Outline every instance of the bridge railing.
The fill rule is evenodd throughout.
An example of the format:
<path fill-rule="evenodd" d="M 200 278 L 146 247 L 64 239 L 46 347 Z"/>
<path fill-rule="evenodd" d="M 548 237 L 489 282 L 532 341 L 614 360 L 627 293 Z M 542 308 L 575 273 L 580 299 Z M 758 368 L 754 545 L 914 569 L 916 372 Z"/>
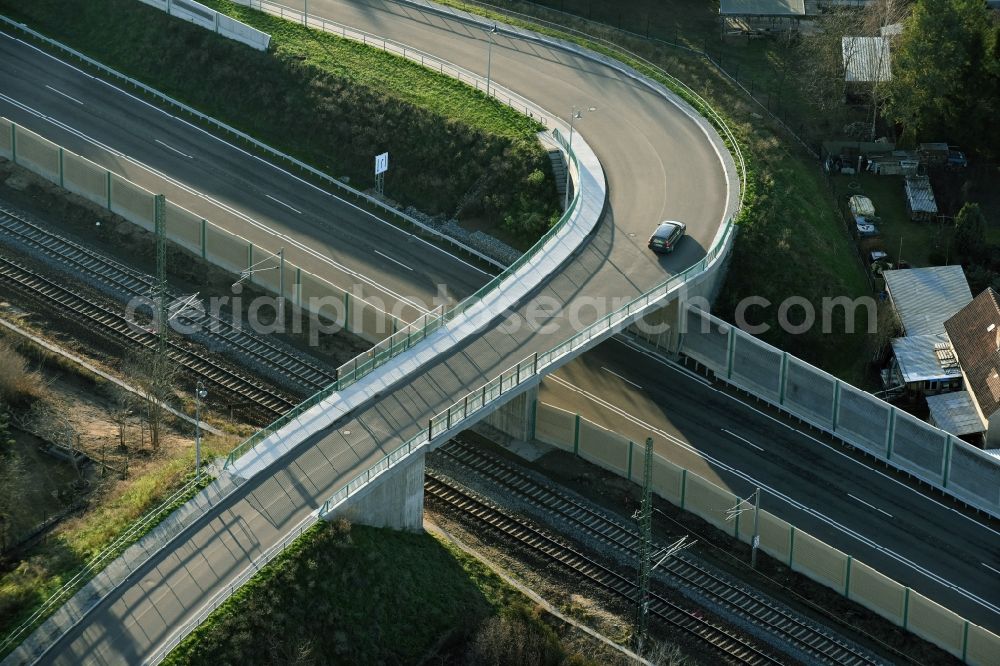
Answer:
<path fill-rule="evenodd" d="M 723 226 L 717 239 L 704 258 L 681 273 L 673 276 L 546 352 L 529 356 L 431 418 L 426 426 L 396 449 L 353 478 L 324 502 L 319 512 L 320 517 L 327 515 L 374 480 L 416 451 L 428 445 L 436 438 L 454 429 L 483 410 L 489 409 L 506 394 L 520 386 L 536 382 L 545 374 L 582 347 L 588 346 L 616 331 L 623 329 L 632 321 L 682 287 L 710 270 L 714 270 L 729 249 L 736 227 L 730 218 Z"/>
<path fill-rule="evenodd" d="M 270 156 L 275 157 L 307 173 L 339 191 L 386 215 L 388 219 L 403 223 L 439 240 L 472 257 L 501 269 L 503 264 L 454 238 L 432 227 L 375 197 L 369 195 L 292 156 L 282 152 L 238 129 L 177 100 L 154 88 L 124 74 L 60 42 L 38 32 L 1 14 L 0 23 L 19 30 L 29 35 L 34 39 L 64 53 L 98 71 L 109 79 L 118 81 L 139 90 L 144 94 L 160 102 L 176 109 L 215 129 L 221 130 Z"/>
<path fill-rule="evenodd" d="M 566 225 L 578 209 L 582 188 L 577 187 L 569 206 L 558 222 L 525 253 L 502 273 L 447 312 L 442 306 L 384 340 L 340 367 L 337 381 L 330 386 L 317 392 L 272 423 L 258 431 L 235 447 L 228 455 L 224 467 L 229 468 L 235 461 L 299 416 L 336 393 L 348 387 L 401 353 L 408 351 L 435 331 L 467 310 L 490 293 L 501 288 L 506 280 L 532 259 L 534 255 Z M 557 142 L 567 150 L 572 167 L 579 173 L 578 158 L 557 128 L 552 133 Z"/>
<path fill-rule="evenodd" d="M 184 497 L 192 494 L 200 485 L 200 480 L 194 478 L 178 489 L 156 507 L 134 522 L 110 544 L 92 557 L 75 573 L 54 592 L 27 618 L 0 641 L 0 655 L 5 655 L 26 637 L 40 622 L 68 600 L 88 581 L 98 573 L 105 570 L 109 563 L 119 556 L 132 544 L 156 526 Z"/>

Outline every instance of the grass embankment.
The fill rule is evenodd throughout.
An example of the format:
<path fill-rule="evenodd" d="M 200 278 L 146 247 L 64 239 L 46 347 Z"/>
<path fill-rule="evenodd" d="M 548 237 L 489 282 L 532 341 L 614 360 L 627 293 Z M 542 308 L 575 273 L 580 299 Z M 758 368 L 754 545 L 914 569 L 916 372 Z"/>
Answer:
<path fill-rule="evenodd" d="M 532 24 L 532 18 L 555 22 L 614 43 L 642 57 L 689 85 L 723 115 L 740 143 L 748 163 L 748 192 L 728 276 L 714 310 L 733 322 L 737 305 L 746 297 L 761 296 L 773 304 L 769 308 L 752 307 L 746 312 L 750 324 L 768 324 L 769 330 L 760 337 L 857 385 L 865 381 L 865 362 L 875 341 L 868 333 L 864 309 L 857 310 L 855 331 L 844 333 L 842 308 L 834 310 L 829 333 L 824 333 L 820 321 L 823 297 L 871 295 L 865 274 L 818 162 L 765 117 L 765 112 L 703 58 L 661 42 L 622 32 L 609 24 L 603 26 L 572 15 L 602 17 L 617 27 L 619 13 L 623 27 L 645 34 L 645 17 L 649 17 L 651 37 L 659 25 L 660 37 L 701 50 L 707 47 L 715 58 L 722 52 L 727 69 L 737 66 L 744 72 L 758 71 L 757 93 L 765 80 L 770 87 L 784 80 L 795 54 L 776 41 L 762 40 L 734 45 L 722 42 L 710 3 L 693 7 L 677 1 L 624 0 L 611 6 L 580 0 L 553 0 L 550 4 L 568 13 L 557 12 L 536 4 L 500 0 L 495 4 L 523 14 L 521 19 L 459 0 L 443 0 L 447 4 L 568 39 L 623 60 L 645 74 L 662 79 L 655 71 L 595 40 L 558 30 L 551 24 Z M 814 305 L 818 323 L 803 334 L 791 334 L 779 326 L 778 305 L 789 296 L 802 296 Z M 801 322 L 801 308 L 791 308 L 787 317 L 793 324 Z M 792 79 L 778 87 L 790 94 Z M 730 52 L 739 53 L 743 63 L 738 66 Z M 792 117 L 789 123 L 797 130 L 800 122 Z"/>
<path fill-rule="evenodd" d="M 353 186 L 363 189 L 373 186 L 373 156 L 388 150 L 391 160 L 386 180 L 386 195 L 429 213 L 492 221 L 527 243 L 546 230 L 559 213 L 554 181 L 546 155 L 534 136 L 540 125 L 461 83 L 402 58 L 222 0 L 207 3 L 272 35 L 271 50 L 264 54 L 132 0 L 39 0 L 30 3 L 0 0 L 0 11 L 336 177 L 348 176 Z"/>
<path fill-rule="evenodd" d="M 553 630 L 540 619 L 524 597 L 475 559 L 430 535 L 398 532 L 350 525 L 344 521 L 314 526 L 219 608 L 177 647 L 164 662 L 168 666 L 187 664 L 359 663 L 564 664 L 568 660 Z M 571 663 L 586 663 L 574 656 Z"/>
<path fill-rule="evenodd" d="M 68 519 L 37 545 L 29 549 L 14 567 L 0 574 L 0 638 L 5 636 L 25 620 L 47 599 L 78 572 L 87 562 L 111 544 L 139 519 L 192 479 L 193 454 L 165 460 L 159 465 L 151 465 L 148 471 L 128 479 L 107 484 L 90 501 L 90 508 L 78 517 Z M 148 528 L 120 548 L 118 554 L 153 528 L 176 508 L 196 494 L 193 490 L 162 511 Z M 222 455 L 231 447 L 231 442 L 222 444 L 207 436 L 202 443 L 203 455 L 207 457 Z M 206 474 L 202 486 L 211 479 Z"/>
<path fill-rule="evenodd" d="M 81 514 L 64 520 L 39 542 L 5 554 L 10 559 L 0 560 L 0 638 L 5 636 L 33 613 L 45 600 L 83 567 L 85 563 L 112 543 L 141 517 L 161 503 L 192 478 L 194 450 L 185 440 L 179 445 L 169 444 L 156 455 L 147 449 L 132 448 L 128 479 L 122 481 L 112 469 L 103 475 L 96 469 L 87 477 L 97 487 L 86 496 L 87 507 Z M 110 384 L 49 351 L 26 341 L 15 347 L 5 336 L 0 339 L 0 360 L 4 361 L 0 384 L 1 399 L 23 414 L 31 404 L 51 400 L 51 395 L 61 390 L 51 380 L 60 374 L 72 376 L 86 391 L 101 395 L 115 392 Z M 0 518 L 15 524 L 24 497 L 9 496 L 27 476 L 32 479 L 47 473 L 45 469 L 26 469 L 16 452 L 0 447 L 0 480 L 9 471 L 19 476 L 0 486 Z M 205 460 L 223 454 L 233 446 L 230 439 L 205 436 L 202 447 Z M 193 495 L 193 490 L 156 516 L 146 531 L 167 516 L 171 510 Z M 142 535 L 137 533 L 132 541 L 121 544 L 120 552 Z"/>

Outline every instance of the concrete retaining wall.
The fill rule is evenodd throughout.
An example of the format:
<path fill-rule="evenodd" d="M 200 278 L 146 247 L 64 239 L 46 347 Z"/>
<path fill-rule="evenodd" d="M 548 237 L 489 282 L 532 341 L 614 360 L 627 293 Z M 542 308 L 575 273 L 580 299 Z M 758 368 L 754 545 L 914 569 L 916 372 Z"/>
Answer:
<path fill-rule="evenodd" d="M 966 626 L 966 621 L 956 614 L 911 589 L 908 595 L 906 629 L 958 657 L 963 657 Z M 994 659 L 999 657 L 995 654 Z"/>
<path fill-rule="evenodd" d="M 588 421 L 584 420 L 580 423 L 578 452 L 581 457 L 621 476 L 627 476 L 628 470 L 629 440 Z"/>
<path fill-rule="evenodd" d="M 140 0 L 140 2 L 164 11 L 177 18 L 187 21 L 225 37 L 245 44 L 257 50 L 264 51 L 268 48 L 270 39 L 269 35 L 193 0 Z"/>
<path fill-rule="evenodd" d="M 379 528 L 389 528 L 399 530 L 422 531 L 423 517 L 425 453 L 420 453 L 411 456 L 403 463 L 389 469 L 381 482 L 368 484 L 365 489 L 352 496 L 342 505 L 325 516 L 326 520 L 343 517 L 353 522 Z"/>
<path fill-rule="evenodd" d="M 966 620 L 920 594 L 762 509 L 759 516 L 760 549 L 794 570 L 832 589 L 885 618 L 971 664 L 996 666 L 1000 647 L 1000 637 Z M 644 470 L 643 447 L 570 412 L 539 402 L 536 406 L 536 440 L 565 450 L 578 452 L 581 457 L 641 484 Z M 664 499 L 702 518 L 710 524 L 748 543 L 753 540 L 753 507 L 732 493 L 654 453 L 652 479 L 654 492 Z M 746 510 L 733 520 L 727 521 L 726 514 L 739 501 Z"/>
<path fill-rule="evenodd" d="M 60 152 L 59 147 L 33 132 L 18 127 L 14 141 L 14 149 L 17 163 L 52 182 L 58 184 L 60 180 Z"/>
<path fill-rule="evenodd" d="M 1000 654 L 1000 637 L 976 625 L 969 625 L 969 629 L 966 644 L 966 653 L 965 657 L 966 663 L 976 666 L 994 666 Z"/>
<path fill-rule="evenodd" d="M 847 555 L 803 531 L 797 530 L 792 534 L 792 549 L 791 568 L 814 580 L 842 593 L 846 592 L 849 562 Z"/>
<path fill-rule="evenodd" d="M 735 536 L 735 521 L 726 521 L 726 512 L 734 507 L 738 499 L 734 494 L 715 485 L 694 473 L 688 472 L 685 485 L 683 508 L 700 517 L 710 524 L 730 534 Z"/>
<path fill-rule="evenodd" d="M 905 587 L 863 563 L 855 560 L 851 564 L 848 591 L 847 597 L 898 625 L 902 626 L 905 620 L 906 600 L 907 593 Z"/>
<path fill-rule="evenodd" d="M 21 166 L 77 195 L 108 209 L 146 230 L 153 231 L 153 193 L 126 179 L 27 130 L 4 118 L 0 118 L 0 157 L 11 159 Z M 330 267 L 330 273 L 340 276 L 345 284 L 359 291 L 352 295 L 335 284 L 307 273 L 290 262 L 284 262 L 285 280 L 285 296 L 309 312 L 317 310 L 351 332 L 372 343 L 379 342 L 401 326 L 401 321 L 388 311 L 374 288 L 360 284 L 356 276 L 336 267 Z M 273 266 L 278 264 L 277 256 L 169 201 L 166 210 L 167 238 L 181 247 L 234 274 L 234 278 L 252 263 L 274 256 Z M 252 275 L 251 282 L 275 295 L 279 289 L 280 277 L 277 270 L 260 270 Z M 412 306 L 401 304 L 396 309 L 405 317 L 417 318 L 417 312 Z M 371 300 L 368 304 L 359 299 L 363 296 Z M 321 299 L 310 303 L 310 297 Z"/>
<path fill-rule="evenodd" d="M 14 123 L 4 118 L 0 118 L 0 156 L 11 161 L 13 158 Z"/>
<path fill-rule="evenodd" d="M 538 401 L 536 410 L 535 436 L 538 441 L 565 450 L 573 451 L 575 443 L 575 432 L 577 416 L 572 413 Z"/>
<path fill-rule="evenodd" d="M 63 156 L 63 188 L 103 207 L 109 207 L 109 175 L 108 171 L 89 161 L 72 153 L 64 151 Z"/>

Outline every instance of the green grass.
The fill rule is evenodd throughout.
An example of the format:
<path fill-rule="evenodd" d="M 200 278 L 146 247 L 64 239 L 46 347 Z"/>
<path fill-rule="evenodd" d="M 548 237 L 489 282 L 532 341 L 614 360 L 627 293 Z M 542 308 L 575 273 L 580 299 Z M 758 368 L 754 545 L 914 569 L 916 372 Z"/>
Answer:
<path fill-rule="evenodd" d="M 390 151 L 392 167 L 386 178 L 386 196 L 429 213 L 486 220 L 497 226 L 505 223 L 527 242 L 538 237 L 559 214 L 558 199 L 546 154 L 534 136 L 540 125 L 470 87 L 396 56 L 221 0 L 207 3 L 272 34 L 272 49 L 264 54 L 132 0 L 38 0 L 31 3 L 0 0 L 0 11 L 336 177 L 348 176 L 352 185 L 364 189 L 373 186 L 372 164 L 375 154 Z"/>
<path fill-rule="evenodd" d="M 192 478 L 193 452 L 153 466 L 147 473 L 117 484 L 108 494 L 94 499 L 94 506 L 79 517 L 67 521 L 50 536 L 26 553 L 17 566 L 0 575 L 0 637 L 5 636 L 31 615 L 40 605 L 83 567 L 87 561 L 107 547 L 137 520 L 163 501 Z M 118 553 L 157 525 L 174 509 L 196 493 L 197 489 L 188 493 L 158 515 L 148 528 L 119 549 Z M 203 441 L 203 454 L 207 458 L 223 454 L 231 444 L 206 437 Z M 205 475 L 201 488 L 211 480 Z"/>
<path fill-rule="evenodd" d="M 451 545 L 428 535 L 352 526 L 342 521 L 315 525 L 229 599 L 167 657 L 164 664 L 258 664 L 293 663 L 307 655 L 311 663 L 420 663 L 423 657 L 434 663 L 451 663 L 442 656 L 460 650 L 485 619 L 497 614 L 518 616 L 537 632 L 543 645 L 554 655 L 560 654 L 553 633 L 527 608 L 527 600 L 481 563 Z"/>
<path fill-rule="evenodd" d="M 737 304 L 746 297 L 761 296 L 773 304 L 768 310 L 750 309 L 753 324 L 766 323 L 771 329 L 760 337 L 801 357 L 850 382 L 862 385 L 873 340 L 867 333 L 867 321 L 860 310 L 855 331 L 844 333 L 842 312 L 836 311 L 830 334 L 818 326 L 803 334 L 783 333 L 778 322 L 778 303 L 790 296 L 802 296 L 815 305 L 817 314 L 821 313 L 823 297 L 844 295 L 853 298 L 871 294 L 863 268 L 817 161 L 762 116 L 764 111 L 702 58 L 665 44 L 625 34 L 615 29 L 546 10 L 539 5 L 503 0 L 497 3 L 523 14 L 518 18 L 460 0 L 444 0 L 448 4 L 572 40 L 625 61 L 643 73 L 660 78 L 654 71 L 596 41 L 553 28 L 553 24 L 532 24 L 531 17 L 556 22 L 612 42 L 652 62 L 700 93 L 723 115 L 739 141 L 748 162 L 748 190 L 728 277 L 716 303 L 715 311 L 732 322 Z M 625 18 L 650 16 L 651 36 L 658 25 L 663 38 L 681 43 L 699 49 L 740 49 L 719 41 L 717 22 L 709 3 L 695 7 L 677 0 L 660 3 L 649 0 L 624 0 L 611 7 L 580 0 L 550 0 L 547 4 L 599 18 L 622 14 L 623 27 L 645 34 L 644 20 Z M 745 48 L 742 80 L 747 72 L 757 71 L 762 79 L 788 68 L 788 54 L 777 43 L 757 41 Z"/>
<path fill-rule="evenodd" d="M 879 222 L 880 238 L 884 251 L 888 252 L 893 263 L 898 261 L 900 249 L 905 260 L 915 267 L 920 267 L 943 264 L 946 260 L 951 263 L 957 263 L 951 244 L 954 227 L 937 223 L 912 221 L 907 213 L 903 176 L 878 176 L 866 173 L 853 176 L 837 175 L 831 179 L 837 195 L 838 203 L 846 208 L 847 198 L 854 194 L 861 194 L 869 197 L 873 202 Z"/>

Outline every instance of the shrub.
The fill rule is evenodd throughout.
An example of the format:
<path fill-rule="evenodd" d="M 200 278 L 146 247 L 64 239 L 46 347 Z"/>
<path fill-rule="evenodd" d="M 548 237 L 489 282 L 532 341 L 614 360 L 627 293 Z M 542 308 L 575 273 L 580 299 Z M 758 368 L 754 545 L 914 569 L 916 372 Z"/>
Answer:
<path fill-rule="evenodd" d="M 22 405 L 41 397 L 43 393 L 42 379 L 38 373 L 29 370 L 28 361 L 6 341 L 0 340 L 0 400 L 13 406 Z"/>
<path fill-rule="evenodd" d="M 506 666 L 510 664 L 517 664 L 521 666 L 552 666 L 563 663 L 564 655 L 558 640 L 553 631 L 528 609 L 520 607 L 516 611 L 490 617 L 481 624 L 469 644 L 466 663 L 481 666 Z"/>

